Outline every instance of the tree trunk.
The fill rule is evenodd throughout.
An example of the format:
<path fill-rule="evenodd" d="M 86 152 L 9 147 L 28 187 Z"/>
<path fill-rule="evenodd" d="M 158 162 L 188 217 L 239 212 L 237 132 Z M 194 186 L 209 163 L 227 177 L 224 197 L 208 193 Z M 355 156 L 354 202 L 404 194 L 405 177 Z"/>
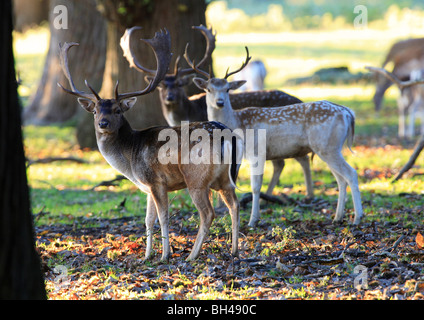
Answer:
<path fill-rule="evenodd" d="M 48 20 L 48 16 L 49 0 L 13 0 L 14 8 L 14 29 L 19 32 L 23 32 L 32 27 L 37 26 L 42 22 Z"/>
<path fill-rule="evenodd" d="M 84 80 L 88 79 L 93 86 L 100 86 L 103 75 L 105 60 L 106 33 L 104 19 L 97 10 L 95 0 L 50 0 L 49 19 L 51 35 L 49 50 L 47 55 L 43 73 L 38 89 L 30 104 L 24 111 L 24 123 L 29 124 L 47 125 L 53 123 L 68 121 L 78 113 L 81 109 L 75 98 L 66 94 L 57 86 L 58 82 L 69 88 L 68 83 L 60 67 L 58 55 L 58 43 L 71 42 L 81 43 L 79 47 L 72 50 L 69 56 L 69 67 L 76 85 L 80 90 L 85 90 Z M 64 12 L 55 13 L 53 9 L 62 4 L 67 10 L 68 29 L 60 28 L 65 26 L 59 16 Z"/>
<path fill-rule="evenodd" d="M 12 48 L 12 7 L 11 0 L 2 0 L 0 4 L 0 30 L 2 42 L 0 49 L 0 58 L 2 62 L 0 66 L 0 111 L 1 115 L 0 120 L 0 300 L 7 299 L 45 299 L 46 295 L 43 278 L 40 267 L 40 261 L 35 249 L 32 218 L 30 206 L 22 138 L 20 112 Z"/>
<path fill-rule="evenodd" d="M 119 78 L 120 92 L 125 92 L 139 90 L 147 85 L 144 79 L 145 75 L 129 68 L 129 64 L 123 56 L 119 43 L 127 27 L 140 26 L 144 28 L 136 33 L 142 38 L 152 38 L 157 31 L 165 28 L 170 32 L 172 44 L 173 60 L 179 55 L 183 55 L 186 43 L 190 41 L 191 47 L 190 53 L 197 61 L 203 56 L 205 45 L 205 40 L 199 32 L 190 28 L 195 25 L 206 24 L 205 15 L 206 5 L 204 0 L 159 0 L 143 2 L 106 0 L 97 0 L 103 5 L 103 12 L 108 22 L 108 34 L 107 59 L 101 92 L 102 97 L 111 97 L 116 82 Z M 137 104 L 126 115 L 131 125 L 135 128 L 143 128 L 154 125 L 167 124 L 162 114 L 158 92 L 156 91 L 151 94 L 139 97 Z M 135 48 L 139 61 L 145 66 L 154 70 L 156 65 L 154 55 L 148 46 L 140 42 Z M 181 59 L 180 64 L 186 66 L 184 59 Z M 173 69 L 173 61 L 169 68 Z M 123 8 L 119 9 L 120 4 Z"/>

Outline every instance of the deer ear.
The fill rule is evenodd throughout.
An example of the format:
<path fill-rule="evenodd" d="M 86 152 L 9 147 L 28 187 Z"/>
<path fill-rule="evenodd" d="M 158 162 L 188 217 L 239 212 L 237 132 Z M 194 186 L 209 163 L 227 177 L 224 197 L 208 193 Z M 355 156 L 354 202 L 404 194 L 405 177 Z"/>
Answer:
<path fill-rule="evenodd" d="M 87 99 L 81 98 L 79 98 L 77 99 L 80 105 L 88 112 L 92 113 L 94 111 L 95 103 L 92 101 Z"/>
<path fill-rule="evenodd" d="M 248 81 L 242 80 L 238 80 L 240 81 L 234 81 L 229 83 L 230 89 L 231 90 L 235 90 L 239 88 L 247 82 Z"/>
<path fill-rule="evenodd" d="M 125 112 L 132 108 L 135 104 L 137 100 L 137 98 L 135 97 L 130 97 L 132 98 L 125 99 L 121 102 L 121 106 L 123 111 Z"/>
<path fill-rule="evenodd" d="M 201 78 L 196 77 L 192 79 L 194 80 L 193 81 L 198 88 L 202 90 L 206 90 L 208 82 L 208 81 L 205 80 Z"/>

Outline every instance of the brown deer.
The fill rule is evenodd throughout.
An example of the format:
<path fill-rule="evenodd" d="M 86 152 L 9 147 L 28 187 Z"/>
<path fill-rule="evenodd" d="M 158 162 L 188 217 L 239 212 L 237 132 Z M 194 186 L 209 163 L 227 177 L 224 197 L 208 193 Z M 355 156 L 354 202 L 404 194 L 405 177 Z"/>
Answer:
<path fill-rule="evenodd" d="M 160 96 L 162 111 L 165 119 L 170 126 L 179 126 L 182 121 L 208 121 L 207 114 L 206 94 L 202 93 L 187 98 L 184 87 L 188 85 L 195 71 L 191 68 L 182 69 L 178 67 L 179 59 L 177 57 L 173 73 L 168 73 L 158 86 Z M 282 106 L 303 102 L 297 98 L 280 90 L 259 90 L 261 91 L 230 93 L 231 104 L 234 109 L 241 109 L 248 106 L 265 107 Z M 121 40 L 120 44 L 125 56 L 131 67 L 146 74 L 146 81 L 152 76 L 153 71 L 141 66 L 131 49 L 131 41 L 132 35 L 139 27 L 135 27 L 127 29 Z M 215 48 L 216 36 L 211 29 L 202 25 L 191 27 L 200 31 L 206 40 L 206 48 L 204 56 L 198 63 L 198 67 L 202 66 L 211 56 Z M 313 186 L 309 158 L 310 156 L 306 155 L 295 159 L 301 164 L 304 173 L 307 195 L 308 198 L 313 198 Z M 273 190 L 278 183 L 281 174 L 285 164 L 284 159 L 276 159 L 272 160 L 273 168 L 273 174 L 269 185 L 266 194 L 271 195 Z"/>
<path fill-rule="evenodd" d="M 409 81 L 402 81 L 394 74 L 383 68 L 371 67 L 366 67 L 368 70 L 381 75 L 389 81 L 397 86 L 400 92 L 400 95 L 397 102 L 399 115 L 398 124 L 398 136 L 402 138 L 406 137 L 412 139 L 414 135 L 415 116 L 418 115 L 421 117 L 421 134 L 424 134 L 424 85 L 423 87 L 424 79 L 423 70 L 414 70 L 411 72 Z M 406 121 L 409 117 L 409 122 L 407 126 Z"/>
<path fill-rule="evenodd" d="M 408 80 L 412 71 L 415 70 L 424 68 L 424 38 L 416 38 L 399 41 L 393 44 L 388 53 L 382 65 L 384 69 L 389 62 L 393 62 L 393 67 L 392 74 L 399 79 L 403 81 Z M 382 101 L 385 91 L 394 83 L 391 80 L 384 76 L 377 77 L 377 87 L 373 99 L 375 106 L 375 110 L 378 111 L 381 109 Z"/>
<path fill-rule="evenodd" d="M 94 114 L 94 123 L 99 150 L 109 164 L 130 180 L 143 192 L 147 193 L 147 207 L 145 220 L 147 236 L 145 259 L 150 258 L 152 253 L 153 226 L 158 216 L 162 238 L 162 261 L 168 260 L 170 256 L 169 233 L 168 192 L 187 188 L 200 216 L 200 227 L 192 251 L 186 260 L 192 260 L 199 256 L 203 242 L 214 218 L 214 211 L 209 200 L 210 189 L 217 190 L 228 207 L 232 221 L 232 254 L 237 256 L 238 250 L 239 208 L 233 185 L 237 175 L 238 166 L 234 155 L 237 148 L 243 148 L 240 144 L 231 144 L 228 140 L 219 141 L 223 156 L 231 154 L 230 161 L 219 163 L 212 162 L 195 164 L 191 161 L 181 162 L 187 155 L 181 152 L 183 144 L 193 152 L 204 153 L 204 149 L 198 150 L 197 143 L 182 135 L 200 131 L 210 139 L 214 131 L 227 129 L 222 124 L 214 122 L 198 122 L 182 127 L 153 127 L 142 130 L 133 130 L 123 114 L 135 104 L 136 97 L 150 93 L 165 76 L 171 57 L 169 32 L 155 33 L 154 39 L 141 40 L 150 45 L 156 55 L 157 67 L 154 76 L 147 87 L 140 91 L 120 94 L 116 84 L 115 97 L 111 99 L 102 99 L 86 81 L 86 85 L 92 93 L 85 93 L 76 89 L 68 68 L 68 50 L 77 43 L 65 43 L 60 49 L 62 68 L 69 82 L 71 91 L 58 84 L 64 91 L 78 97 L 78 101 L 85 110 Z M 168 143 L 162 134 L 171 129 L 176 139 L 172 149 L 164 149 Z M 164 157 L 171 152 L 176 154 L 176 161 L 165 161 Z"/>
<path fill-rule="evenodd" d="M 338 202 L 334 221 L 339 222 L 343 219 L 347 184 L 351 189 L 355 211 L 354 225 L 359 224 L 363 214 L 357 174 L 355 170 L 346 162 L 341 153 L 345 140 L 350 148 L 353 142 L 355 117 L 353 111 L 346 107 L 326 101 L 296 104 L 288 106 L 269 108 L 258 108 L 252 107 L 233 111 L 229 97 L 229 91 L 237 89 L 246 82 L 238 81 L 229 82 L 227 79 L 244 68 L 251 58 L 246 46 L 247 58 L 240 68 L 233 72 L 227 72 L 224 78 L 211 78 L 210 74 L 200 69 L 191 61 L 186 52 L 184 57 L 194 70 L 208 79 L 194 78 L 193 80 L 198 87 L 206 91 L 208 119 L 222 122 L 248 141 L 248 130 L 255 130 L 254 147 L 245 148 L 245 157 L 251 164 L 251 184 L 253 195 L 252 211 L 249 226 L 253 227 L 259 221 L 259 194 L 262 183 L 264 161 L 257 160 L 262 151 L 267 160 L 304 156 L 308 153 L 313 152 L 319 156 L 330 168 L 337 181 L 339 189 Z M 261 135 L 261 130 L 265 130 L 267 136 Z M 258 154 L 253 153 L 251 149 L 257 150 Z"/>

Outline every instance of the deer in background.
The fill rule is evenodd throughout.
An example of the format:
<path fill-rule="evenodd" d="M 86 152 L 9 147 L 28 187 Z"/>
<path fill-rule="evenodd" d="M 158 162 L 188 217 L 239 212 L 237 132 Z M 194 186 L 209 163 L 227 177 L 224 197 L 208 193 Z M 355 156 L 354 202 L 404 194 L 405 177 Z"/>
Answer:
<path fill-rule="evenodd" d="M 234 76 L 234 81 L 242 80 L 246 80 L 246 84 L 242 85 L 239 90 L 242 92 L 251 91 L 256 91 L 263 90 L 265 86 L 264 87 L 265 78 L 267 74 L 267 71 L 264 64 L 261 60 L 254 60 L 249 63 L 242 71 Z"/>
<path fill-rule="evenodd" d="M 71 91 L 58 84 L 64 91 L 78 97 L 78 101 L 85 110 L 94 114 L 94 123 L 99 150 L 108 163 L 131 181 L 143 192 L 147 193 L 147 207 L 145 220 L 147 236 L 145 258 L 149 259 L 152 253 L 153 229 L 156 218 L 158 217 L 161 229 L 162 241 L 162 254 L 161 261 L 167 261 L 170 256 L 169 233 L 168 192 L 188 188 L 189 193 L 200 215 L 200 226 L 193 248 L 187 260 L 192 260 L 199 256 L 203 242 L 214 218 L 214 212 L 208 197 L 211 189 L 217 190 L 230 211 L 232 222 L 232 254 L 237 256 L 238 250 L 239 208 L 233 185 L 237 175 L 238 166 L 236 162 L 225 163 L 195 164 L 191 161 L 181 164 L 181 159 L 186 156 L 181 152 L 181 145 L 186 142 L 191 147 L 196 148 L 195 142 L 189 141 L 183 141 L 182 133 L 184 129 L 180 127 L 172 128 L 178 137 L 175 147 L 178 156 L 177 163 L 160 161 L 161 148 L 166 142 L 160 139 L 162 132 L 170 127 L 154 127 L 137 131 L 132 129 L 123 114 L 135 105 L 136 97 L 152 92 L 166 74 L 171 59 L 170 46 L 170 37 L 168 32 L 159 32 L 153 39 L 141 40 L 149 45 L 154 51 L 157 62 L 157 68 L 152 79 L 147 87 L 140 91 L 122 94 L 118 93 L 118 83 L 116 84 L 115 97 L 111 99 L 102 99 L 86 81 L 86 85 L 92 93 L 85 93 L 76 89 L 68 67 L 68 50 L 76 43 L 65 43 L 60 50 L 60 56 L 63 70 L 69 82 Z M 213 131 L 226 129 L 224 125 L 214 122 L 198 122 L 189 125 L 186 130 L 190 133 L 199 129 L 211 138 Z M 222 155 L 234 154 L 242 145 L 220 140 Z"/>
<path fill-rule="evenodd" d="M 392 74 L 397 78 L 403 81 L 409 80 L 410 75 L 413 70 L 424 69 L 424 38 L 416 38 L 414 39 L 410 39 L 399 41 L 392 45 L 381 67 L 385 68 L 388 63 L 393 62 L 393 67 Z M 385 92 L 393 83 L 391 80 L 384 76 L 377 78 L 377 87 L 373 99 L 375 106 L 375 110 L 378 111 L 381 109 L 382 100 Z"/>
<path fill-rule="evenodd" d="M 359 224 L 363 214 L 357 173 L 344 159 L 341 152 L 345 141 L 350 149 L 353 142 L 355 117 L 353 111 L 346 107 L 326 101 L 303 103 L 280 107 L 270 108 L 260 108 L 252 107 L 233 111 L 229 97 L 229 91 L 237 89 L 245 83 L 244 81 L 236 81 L 230 82 L 226 79 L 242 70 L 250 60 L 248 49 L 246 46 L 247 58 L 240 68 L 233 72 L 227 73 L 224 78 L 212 78 L 210 74 L 198 68 L 190 59 L 186 51 L 184 57 L 192 68 L 208 79 L 196 78 L 192 79 L 198 87 L 206 92 L 208 118 L 225 124 L 233 130 L 242 130 L 245 138 L 247 129 L 266 130 L 266 139 L 261 143 L 266 145 L 266 160 L 277 159 L 303 156 L 311 152 L 317 154 L 330 168 L 338 183 L 339 193 L 336 213 L 334 221 L 339 222 L 343 219 L 347 184 L 351 189 L 355 212 L 354 225 Z M 252 211 L 249 226 L 254 227 L 260 218 L 259 207 L 259 194 L 262 183 L 263 174 L 254 174 L 252 169 L 251 176 L 251 184 L 253 195 Z M 257 160 L 254 154 L 249 156 L 246 148 L 245 155 L 250 163 Z M 255 142 L 254 150 L 259 150 L 258 138 Z M 257 162 L 258 167 L 261 162 Z"/>
<path fill-rule="evenodd" d="M 208 121 L 207 112 L 206 95 L 204 92 L 187 98 L 184 88 L 191 80 L 196 71 L 191 68 L 182 69 L 178 67 L 179 57 L 177 59 L 172 73 L 168 73 L 158 86 L 163 114 L 166 120 L 170 126 L 179 126 L 182 121 Z M 229 95 L 233 109 L 241 109 L 248 106 L 264 107 L 281 106 L 303 102 L 297 98 L 282 91 L 276 90 L 261 90 L 252 92 L 233 93 Z M 140 65 L 131 49 L 131 36 L 138 28 L 134 27 L 130 29 L 127 29 L 121 40 L 120 44 L 129 65 L 138 71 L 146 74 L 146 81 L 154 72 Z M 206 49 L 203 57 L 197 64 L 198 67 L 202 66 L 211 56 L 215 48 L 216 36 L 211 29 L 202 25 L 191 27 L 200 31 L 206 40 Z M 310 156 L 306 155 L 295 159 L 301 164 L 305 179 L 307 198 L 313 198 L 313 186 L 309 158 Z M 285 164 L 284 159 L 272 159 L 273 168 L 273 172 L 271 180 L 266 193 L 270 195 L 277 184 Z"/>
<path fill-rule="evenodd" d="M 370 67 L 366 67 L 368 70 L 384 76 L 389 81 L 397 86 L 400 92 L 400 95 L 397 102 L 399 115 L 398 132 L 398 136 L 402 138 L 406 137 L 410 138 L 414 138 L 415 116 L 418 115 L 421 119 L 421 128 L 420 133 L 424 135 L 424 69 L 414 70 L 411 72 L 409 81 L 402 81 L 392 73 L 383 68 Z M 409 122 L 407 126 L 406 121 L 409 117 Z"/>

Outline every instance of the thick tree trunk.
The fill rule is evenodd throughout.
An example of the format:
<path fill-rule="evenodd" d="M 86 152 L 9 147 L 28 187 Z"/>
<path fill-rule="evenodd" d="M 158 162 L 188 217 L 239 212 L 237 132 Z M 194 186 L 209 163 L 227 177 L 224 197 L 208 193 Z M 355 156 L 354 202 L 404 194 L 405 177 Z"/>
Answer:
<path fill-rule="evenodd" d="M 29 105 L 24 111 L 24 123 L 44 125 L 71 120 L 81 109 L 74 97 L 63 93 L 57 86 L 57 81 L 68 87 L 67 81 L 59 65 L 58 48 L 59 43 L 70 42 L 80 43 L 80 47 L 70 51 L 69 60 L 70 71 L 78 88 L 85 90 L 84 80 L 88 79 L 93 86 L 100 86 L 102 81 L 105 61 L 106 31 L 104 19 L 97 10 L 95 0 L 50 0 L 49 18 L 51 35 L 49 50 L 46 59 L 43 75 L 36 93 Z M 68 15 L 68 29 L 58 28 L 54 23 L 55 19 L 64 12 L 54 13 L 54 8 L 60 5 L 66 7 Z M 58 19 L 59 24 L 63 22 Z"/>
<path fill-rule="evenodd" d="M 118 1 L 114 0 L 96 0 L 100 5 L 100 9 L 107 21 L 107 42 L 106 65 L 101 90 L 98 86 L 94 89 L 100 90 L 100 96 L 104 98 L 113 97 L 115 84 L 118 79 L 120 92 L 126 92 L 139 90 L 147 85 L 144 79 L 145 75 L 129 68 L 129 64 L 124 57 L 120 44 L 120 39 L 124 33 L 126 28 L 137 26 L 144 28 L 136 34 L 141 38 L 152 38 L 157 31 L 165 28 L 171 33 L 173 60 L 179 55 L 183 55 L 186 43 L 190 42 L 191 46 L 190 55 L 199 60 L 203 55 L 206 44 L 202 34 L 190 28 L 195 25 L 206 24 L 205 19 L 206 4 L 204 0 L 161 0 L 136 2 L 129 0 Z M 125 114 L 133 128 L 139 129 L 155 125 L 162 125 L 167 124 L 162 114 L 158 92 L 154 92 L 139 98 L 136 105 Z M 91 114 L 85 114 L 77 127 L 77 136 L 80 146 L 92 148 L 96 147 L 96 143 Z M 140 62 L 150 69 L 155 69 L 156 65 L 154 56 L 150 48 L 141 42 L 135 44 L 135 51 Z M 194 85 L 189 89 L 191 94 L 199 92 Z M 185 60 L 181 59 L 180 64 L 187 67 Z M 173 69 L 173 61 L 169 68 Z"/>
<path fill-rule="evenodd" d="M 38 25 L 42 22 L 48 20 L 48 16 L 49 0 L 13 0 L 14 8 L 14 29 L 19 32 L 23 32 L 27 29 Z"/>
<path fill-rule="evenodd" d="M 7 299 L 45 299 L 46 295 L 43 278 L 40 267 L 40 261 L 35 249 L 32 218 L 30 207 L 21 129 L 20 108 L 18 98 L 12 47 L 12 7 L 11 0 L 2 0 L 0 4 L 0 31 L 2 42 L 0 49 L 0 80 L 0 111 L 1 115 L 0 120 L 0 300 Z"/>
<path fill-rule="evenodd" d="M 147 6 L 139 4 L 127 5 L 125 12 L 133 14 L 119 15 L 117 0 L 98 0 L 104 5 L 104 13 L 108 21 L 108 34 L 107 59 L 101 92 L 101 96 L 112 96 L 116 80 L 119 80 L 121 92 L 135 91 L 145 87 L 144 75 L 130 68 L 119 45 L 120 39 L 124 33 L 126 28 L 134 26 L 140 26 L 144 28 L 136 33 L 142 38 L 152 38 L 157 31 L 165 28 L 170 32 L 172 44 L 173 60 L 179 55 L 183 55 L 186 43 L 190 41 L 191 47 L 190 54 L 198 61 L 203 55 L 205 44 L 204 37 L 197 31 L 190 28 L 195 25 L 205 24 L 205 15 L 206 5 L 204 0 L 160 0 L 150 1 Z M 166 124 L 161 111 L 158 91 L 151 94 L 140 97 L 135 107 L 126 114 L 131 125 L 136 128 L 142 128 L 154 125 Z M 155 58 L 150 48 L 140 42 L 135 51 L 141 63 L 151 69 L 155 69 Z M 181 65 L 186 66 L 184 59 L 180 60 Z M 170 67 L 173 69 L 173 61 Z M 127 0 L 121 2 L 132 2 Z"/>

